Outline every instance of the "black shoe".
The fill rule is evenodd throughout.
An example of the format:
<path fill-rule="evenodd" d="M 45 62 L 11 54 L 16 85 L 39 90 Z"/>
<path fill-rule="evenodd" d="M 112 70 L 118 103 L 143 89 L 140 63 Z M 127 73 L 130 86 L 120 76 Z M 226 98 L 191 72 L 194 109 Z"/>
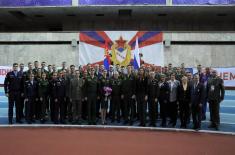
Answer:
<path fill-rule="evenodd" d="M 28 124 L 32 124 L 32 122 L 31 121 L 27 121 Z"/>
<path fill-rule="evenodd" d="M 73 120 L 75 121 L 72 121 L 73 126 L 74 125 L 77 124 L 77 121 Z"/>
<path fill-rule="evenodd" d="M 133 121 L 130 121 L 129 124 L 131 127 L 133 125 Z"/>
<path fill-rule="evenodd" d="M 120 120 L 117 120 L 117 123 L 120 123 Z"/>
<path fill-rule="evenodd" d="M 123 125 L 124 123 L 124 125 L 128 124 L 128 121 L 124 121 Z"/>
<path fill-rule="evenodd" d="M 10 120 L 8 124 L 11 125 L 14 123 L 11 121 Z"/>
<path fill-rule="evenodd" d="M 23 123 L 21 120 L 19 120 L 17 121 L 15 122 L 21 124 Z"/>
<path fill-rule="evenodd" d="M 42 118 L 40 121 L 41 124 L 44 124 L 45 122 L 44 118 L 43 120 Z"/>
<path fill-rule="evenodd" d="M 215 129 L 217 132 L 219 129 L 219 128 L 216 124 Z"/>
<path fill-rule="evenodd" d="M 166 127 L 166 123 L 161 123 L 162 128 L 163 127 Z"/>
<path fill-rule="evenodd" d="M 192 129 L 197 130 L 198 127 L 194 125 Z"/>
<path fill-rule="evenodd" d="M 215 128 L 215 125 L 211 124 L 207 127 L 210 128 Z"/>

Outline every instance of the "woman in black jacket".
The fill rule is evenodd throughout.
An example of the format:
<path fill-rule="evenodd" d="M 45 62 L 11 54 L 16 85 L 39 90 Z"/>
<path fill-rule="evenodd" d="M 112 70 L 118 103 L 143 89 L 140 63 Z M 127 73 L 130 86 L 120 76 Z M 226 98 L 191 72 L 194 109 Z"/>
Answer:
<path fill-rule="evenodd" d="M 180 116 L 181 126 L 179 127 L 183 128 L 187 128 L 187 121 L 189 117 L 190 100 L 190 94 L 191 96 L 190 89 L 191 91 L 190 86 L 190 85 L 186 76 L 183 76 L 181 80 L 182 80 L 182 82 L 178 88 L 178 98 L 179 104 Z"/>

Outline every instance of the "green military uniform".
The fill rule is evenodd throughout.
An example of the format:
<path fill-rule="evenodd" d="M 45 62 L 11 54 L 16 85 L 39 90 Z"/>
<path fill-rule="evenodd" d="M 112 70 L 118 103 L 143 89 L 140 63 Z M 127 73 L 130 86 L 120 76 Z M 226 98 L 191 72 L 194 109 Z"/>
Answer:
<path fill-rule="evenodd" d="M 211 111 L 210 109 L 211 115 L 211 125 L 217 129 L 220 123 L 220 114 L 219 116 L 220 103 L 224 98 L 224 94 L 225 92 L 224 87 L 224 83 L 222 79 L 218 77 L 212 77 L 208 80 L 207 87 L 207 96 L 209 104 Z"/>
<path fill-rule="evenodd" d="M 48 98 L 49 88 L 49 84 L 48 80 L 46 80 L 40 79 L 38 83 L 38 95 L 40 103 L 40 116 L 39 116 L 42 123 L 45 121 L 46 114 L 46 110 L 48 105 L 48 100 L 47 96 Z"/>
<path fill-rule="evenodd" d="M 121 108 L 120 107 L 121 91 L 121 82 L 122 82 L 120 78 L 115 79 L 114 77 L 112 80 L 111 78 L 110 85 L 112 89 L 111 97 L 112 105 L 112 110 L 111 108 L 112 116 L 112 122 L 114 122 L 117 115 L 117 121 L 120 122 L 120 112 Z"/>
<path fill-rule="evenodd" d="M 99 86 L 98 85 L 98 79 L 95 75 L 93 78 L 90 76 L 88 76 L 85 81 L 84 87 L 85 91 L 85 96 L 87 97 L 88 111 L 88 121 L 89 125 L 96 125 L 96 103 L 98 91 Z"/>

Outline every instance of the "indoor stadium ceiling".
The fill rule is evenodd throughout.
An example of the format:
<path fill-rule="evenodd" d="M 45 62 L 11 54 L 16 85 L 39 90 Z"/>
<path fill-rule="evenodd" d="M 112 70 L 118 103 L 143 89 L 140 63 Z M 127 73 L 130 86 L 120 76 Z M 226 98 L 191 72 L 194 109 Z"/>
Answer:
<path fill-rule="evenodd" d="M 235 30 L 235 6 L 81 6 L 79 7 L 45 7 L 11 8 L 0 8 L 0 31 L 62 31 L 60 30 L 72 31 L 88 29 L 101 29 L 103 28 L 108 30 L 125 29 L 137 29 L 136 24 L 142 25 L 141 29 L 151 29 L 154 27 L 158 26 L 162 29 L 167 31 L 184 30 L 184 26 L 181 25 L 190 25 L 198 27 L 202 25 L 211 25 L 217 24 L 221 26 L 214 30 L 231 31 Z M 128 26 L 121 26 L 123 22 Z M 115 26 L 108 26 L 113 24 L 111 23 L 115 23 Z M 158 23 L 156 25 L 148 23 Z M 190 30 L 187 26 L 186 30 Z M 200 28 L 195 29 L 200 31 Z M 211 29 L 208 27 L 207 31 Z"/>

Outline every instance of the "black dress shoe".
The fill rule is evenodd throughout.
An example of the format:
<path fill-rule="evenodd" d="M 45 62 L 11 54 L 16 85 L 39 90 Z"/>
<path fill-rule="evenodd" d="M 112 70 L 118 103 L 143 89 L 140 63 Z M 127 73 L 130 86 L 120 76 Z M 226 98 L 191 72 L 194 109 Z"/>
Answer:
<path fill-rule="evenodd" d="M 31 121 L 27 121 L 28 124 L 32 124 L 32 122 Z"/>
<path fill-rule="evenodd" d="M 15 122 L 21 124 L 23 123 L 21 120 L 19 120 L 17 121 Z"/>
<path fill-rule="evenodd" d="M 11 121 L 10 120 L 8 124 L 11 125 L 14 123 Z"/>
<path fill-rule="evenodd" d="M 215 125 L 211 124 L 207 127 L 210 128 L 215 128 Z"/>

